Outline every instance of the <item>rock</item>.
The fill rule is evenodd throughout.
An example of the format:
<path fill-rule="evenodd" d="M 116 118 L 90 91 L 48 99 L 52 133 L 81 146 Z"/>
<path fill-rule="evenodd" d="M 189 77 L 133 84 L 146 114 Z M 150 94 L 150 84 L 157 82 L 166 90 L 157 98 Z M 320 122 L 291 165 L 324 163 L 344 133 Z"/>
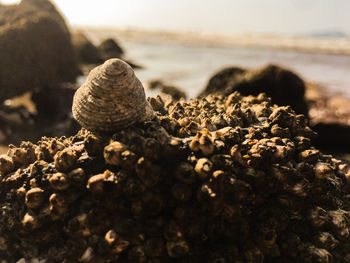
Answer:
<path fill-rule="evenodd" d="M 350 100 L 340 94 L 329 94 L 325 88 L 309 82 L 306 94 L 306 98 L 308 103 L 309 111 L 310 124 L 314 130 L 318 133 L 318 135 L 315 141 L 315 145 L 319 148 L 329 152 L 338 153 L 342 153 L 349 152 L 350 144 Z"/>
<path fill-rule="evenodd" d="M 80 127 L 72 117 L 71 109 L 72 105 L 72 100 L 76 87 L 72 84 L 65 83 L 58 87 L 45 90 L 41 90 L 33 92 L 30 99 L 30 94 L 23 96 L 7 102 L 3 105 L 0 106 L 0 141 L 3 145 L 14 144 L 18 144 L 23 140 L 28 140 L 37 141 L 43 136 L 70 136 L 75 134 L 80 128 Z M 28 108 L 30 100 L 33 106 L 35 102 L 35 107 Z"/>
<path fill-rule="evenodd" d="M 51 121 L 57 120 L 61 120 L 65 118 L 71 113 L 72 103 L 73 97 L 75 92 L 78 87 L 72 84 L 71 85 L 65 84 L 67 85 L 62 85 L 56 88 L 45 90 L 41 90 L 34 92 L 31 97 L 32 101 L 35 103 L 37 114 L 39 118 L 49 119 Z"/>
<path fill-rule="evenodd" d="M 237 82 L 236 78 L 241 78 L 242 74 L 246 72 L 246 70 L 238 67 L 229 67 L 221 70 L 220 70 L 211 77 L 205 89 L 199 96 L 200 97 L 206 96 L 206 95 L 224 92 L 226 88 L 234 84 L 234 82 Z"/>
<path fill-rule="evenodd" d="M 73 137 L 50 138 L 44 137 L 36 144 L 24 142 L 18 147 L 12 145 L 7 155 L 0 155 L 0 247 L 1 259 L 10 262 L 40 261 L 45 262 L 226 262 L 344 262 L 349 253 L 350 207 L 349 189 L 350 183 L 350 170 L 347 165 L 316 149 L 309 143 L 313 133 L 308 126 L 303 115 L 296 115 L 290 106 L 277 107 L 264 95 L 245 97 L 236 92 L 225 97 L 211 95 L 201 99 L 175 101 L 165 108 L 160 106 L 152 120 L 132 125 L 111 135 L 98 135 L 82 129 Z"/>
<path fill-rule="evenodd" d="M 12 106 L 0 105 L 0 123 L 1 143 L 7 144 L 20 142 L 19 138 L 23 139 L 24 138 L 30 138 L 29 131 L 33 128 L 34 120 L 34 116 L 27 108 L 22 105 L 13 107 Z M 20 132 L 23 136 L 18 136 Z M 27 133 L 26 136 L 22 133 Z"/>
<path fill-rule="evenodd" d="M 10 98 L 24 93 L 30 91 L 55 87 L 61 83 L 67 81 L 74 81 L 79 72 L 74 51 L 72 45 L 69 31 L 63 19 L 53 5 L 47 0 L 23 0 L 20 4 L 11 6 L 4 6 L 0 8 L 0 88 L 0 102 Z"/>
<path fill-rule="evenodd" d="M 175 86 L 166 84 L 161 80 L 152 80 L 148 82 L 148 89 L 153 90 L 158 90 L 162 93 L 170 96 L 174 100 L 179 100 L 182 98 L 186 99 L 186 94 L 179 88 Z"/>
<path fill-rule="evenodd" d="M 109 39 L 111 38 L 104 40 L 98 47 L 100 53 L 104 61 L 112 58 L 122 58 L 122 57 L 124 54 L 124 52 L 122 48 L 117 43 L 114 39 Z"/>
<path fill-rule="evenodd" d="M 75 51 L 77 54 L 80 63 L 87 64 L 98 64 L 103 62 L 103 60 L 98 49 L 86 36 L 83 32 L 76 32 L 72 34 L 72 41 Z"/>
<path fill-rule="evenodd" d="M 296 74 L 289 70 L 276 65 L 268 65 L 264 67 L 256 70 L 246 70 L 234 67 L 222 70 L 215 74 L 209 81 L 205 89 L 200 95 L 199 97 L 201 97 L 212 93 L 226 95 L 234 91 L 238 91 L 243 95 L 257 95 L 262 92 L 266 93 L 272 100 L 272 102 L 282 106 L 289 105 L 298 113 L 308 116 L 308 108 L 304 97 L 305 89 L 305 85 L 302 79 Z"/>
<path fill-rule="evenodd" d="M 110 38 L 103 41 L 102 42 L 98 47 L 100 53 L 103 60 L 104 61 L 105 61 L 112 58 L 117 58 L 122 59 L 126 62 L 134 69 L 141 69 L 145 68 L 141 65 L 137 64 L 131 60 L 124 57 L 125 53 L 121 46 L 113 39 L 110 39 Z"/>
<path fill-rule="evenodd" d="M 144 66 L 136 63 L 129 59 L 124 59 L 126 58 L 122 59 L 129 64 L 133 69 L 144 69 Z"/>

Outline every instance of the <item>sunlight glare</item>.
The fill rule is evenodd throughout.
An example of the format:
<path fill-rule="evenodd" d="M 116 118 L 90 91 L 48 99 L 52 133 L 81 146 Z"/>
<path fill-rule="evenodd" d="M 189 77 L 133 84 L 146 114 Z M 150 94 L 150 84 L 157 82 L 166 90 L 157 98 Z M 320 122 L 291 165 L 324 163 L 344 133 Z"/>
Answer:
<path fill-rule="evenodd" d="M 0 4 L 13 4 L 18 3 L 21 1 L 19 0 L 0 0 Z"/>

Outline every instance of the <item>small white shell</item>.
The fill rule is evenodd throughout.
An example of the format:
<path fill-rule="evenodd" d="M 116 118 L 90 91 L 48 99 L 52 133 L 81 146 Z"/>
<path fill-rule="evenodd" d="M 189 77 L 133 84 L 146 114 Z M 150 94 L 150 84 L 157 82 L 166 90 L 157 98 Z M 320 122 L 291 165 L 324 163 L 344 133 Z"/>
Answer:
<path fill-rule="evenodd" d="M 103 64 L 93 69 L 89 74 L 86 81 L 76 92 L 74 96 L 72 109 L 73 115 L 80 125 L 90 131 L 103 132 L 111 132 L 125 128 L 135 123 L 150 120 L 153 116 L 154 112 L 145 97 L 144 89 L 140 81 L 135 75 L 133 69 L 126 63 L 119 59 L 110 59 Z"/>

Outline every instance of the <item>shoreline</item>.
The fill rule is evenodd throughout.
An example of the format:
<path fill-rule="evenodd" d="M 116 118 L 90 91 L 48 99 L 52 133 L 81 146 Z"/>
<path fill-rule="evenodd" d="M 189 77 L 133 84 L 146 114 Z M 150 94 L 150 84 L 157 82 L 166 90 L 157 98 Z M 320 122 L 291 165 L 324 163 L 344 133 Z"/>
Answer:
<path fill-rule="evenodd" d="M 129 28 L 116 28 L 80 26 L 72 26 L 73 31 L 82 31 L 88 35 L 93 42 L 99 42 L 102 38 L 115 37 L 122 42 L 136 42 L 148 44 L 162 43 L 167 44 L 173 43 L 177 45 L 222 48 L 253 48 L 277 50 L 286 50 L 290 51 L 342 55 L 350 56 L 350 39 L 346 38 L 334 38 L 287 36 L 268 34 L 217 34 L 209 33 L 187 32 L 164 31 L 156 30 L 145 30 Z"/>

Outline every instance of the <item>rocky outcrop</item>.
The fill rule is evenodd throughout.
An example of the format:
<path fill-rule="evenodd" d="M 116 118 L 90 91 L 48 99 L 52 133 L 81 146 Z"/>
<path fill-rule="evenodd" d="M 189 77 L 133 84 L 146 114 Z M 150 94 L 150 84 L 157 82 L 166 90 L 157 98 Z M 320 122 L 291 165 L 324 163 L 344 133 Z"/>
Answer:
<path fill-rule="evenodd" d="M 76 53 L 78 57 L 79 62 L 83 64 L 96 64 L 101 63 L 104 61 L 103 60 L 98 49 L 87 37 L 83 32 L 76 32 L 72 34 L 72 42 Z"/>
<path fill-rule="evenodd" d="M 167 95 L 171 97 L 171 99 L 176 100 L 176 101 L 182 99 L 180 98 L 186 99 L 186 93 L 184 92 L 179 88 L 175 86 L 164 83 L 162 80 L 155 79 L 148 82 L 148 86 L 147 84 L 149 90 L 157 90 L 162 95 Z"/>
<path fill-rule="evenodd" d="M 272 105 L 270 99 L 263 95 L 243 97 L 236 92 L 226 97 L 211 96 L 186 102 L 181 100 L 166 107 L 159 106 L 152 120 L 132 125 L 108 137 L 82 130 L 74 137 L 50 138 L 44 137 L 36 144 L 24 141 L 19 147 L 11 146 L 7 154 L 0 156 L 0 251 L 3 262 L 145 262 L 199 263 L 208 262 L 349 262 L 350 202 L 349 198 L 350 170 L 347 165 L 312 147 L 310 140 L 314 134 L 308 126 L 303 115 L 296 115 L 290 107 Z"/>
<path fill-rule="evenodd" d="M 296 112 L 307 116 L 308 112 L 308 108 L 304 97 L 305 89 L 305 85 L 303 80 L 298 75 L 291 71 L 282 67 L 275 65 L 268 65 L 262 68 L 251 70 L 247 70 L 235 67 L 227 68 L 220 71 L 211 77 L 205 89 L 200 95 L 200 97 L 210 94 L 219 94 L 226 95 L 232 92 L 237 91 L 244 95 L 257 95 L 262 92 L 266 93 L 272 100 L 272 102 L 281 106 L 290 105 Z"/>
<path fill-rule="evenodd" d="M 315 143 L 318 147 L 326 151 L 334 153 L 348 153 L 350 146 L 350 100 L 342 95 L 330 94 L 325 89 L 318 85 L 308 83 L 308 88 L 306 94 L 307 101 L 310 109 L 309 114 L 310 120 L 310 124 L 314 130 L 318 133 Z"/>
<path fill-rule="evenodd" d="M 74 51 L 71 43 L 71 39 L 69 31 L 63 19 L 51 2 L 47 0 L 23 0 L 20 4 L 11 6 L 3 6 L 0 11 L 0 101 L 19 95 L 29 91 L 52 88 L 66 81 L 73 81 L 79 72 Z"/>
<path fill-rule="evenodd" d="M 116 41 L 112 39 L 106 39 L 98 47 L 103 60 L 107 60 L 113 58 L 122 58 L 123 54 L 124 56 L 124 51 Z"/>

